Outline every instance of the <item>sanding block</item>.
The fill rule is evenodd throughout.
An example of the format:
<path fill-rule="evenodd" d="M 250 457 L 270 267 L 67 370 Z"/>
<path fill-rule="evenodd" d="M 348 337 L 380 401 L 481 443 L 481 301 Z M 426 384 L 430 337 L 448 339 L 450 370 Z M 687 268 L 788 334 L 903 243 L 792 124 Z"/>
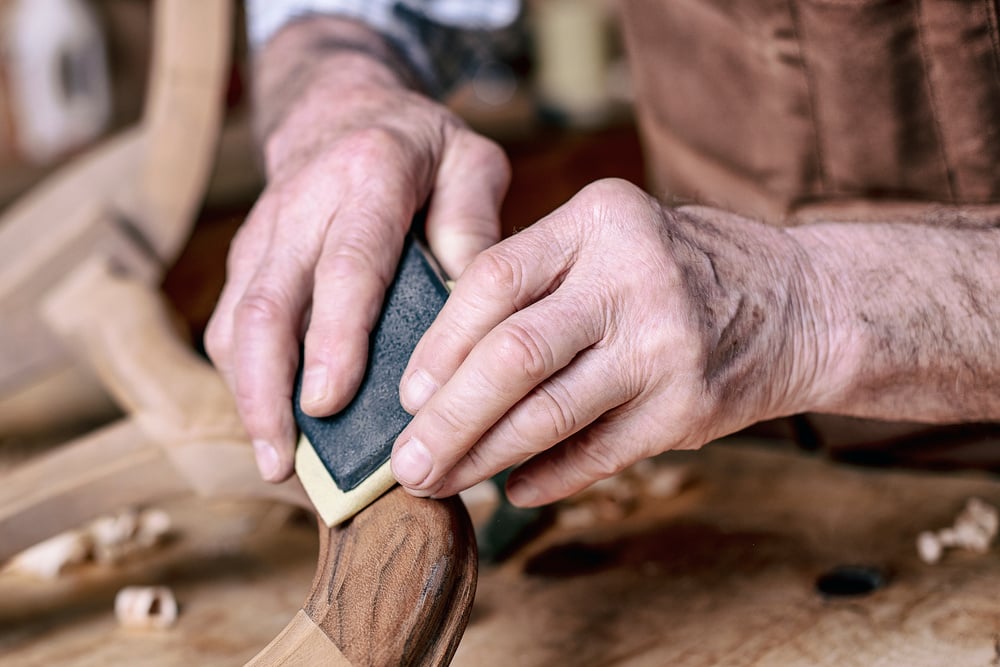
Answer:
<path fill-rule="evenodd" d="M 398 389 L 402 374 L 417 343 L 438 314 L 448 296 L 446 282 L 436 262 L 424 246 L 410 234 L 405 243 L 395 278 L 387 291 L 379 320 L 371 336 L 366 371 L 356 397 L 343 410 L 329 417 L 317 418 L 305 414 L 300 407 L 302 372 L 300 368 L 293 397 L 293 410 L 301 435 L 296 449 L 295 464 L 297 475 L 323 521 L 329 526 L 339 524 L 353 516 L 393 486 L 395 481 L 390 469 L 389 461 L 394 441 L 412 417 L 401 407 Z"/>

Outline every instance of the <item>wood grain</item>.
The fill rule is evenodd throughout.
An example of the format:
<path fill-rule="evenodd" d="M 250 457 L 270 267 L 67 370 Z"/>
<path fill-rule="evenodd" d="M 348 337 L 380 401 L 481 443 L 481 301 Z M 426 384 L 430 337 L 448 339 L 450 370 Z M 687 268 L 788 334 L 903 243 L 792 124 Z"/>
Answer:
<path fill-rule="evenodd" d="M 916 556 L 914 540 L 920 530 L 948 525 L 970 494 L 1000 504 L 1000 481 L 988 476 L 877 471 L 836 466 L 817 458 L 756 447 L 751 439 L 739 438 L 687 455 L 665 457 L 691 464 L 693 481 L 679 496 L 666 500 L 641 496 L 635 512 L 623 520 L 573 528 L 555 526 L 502 566 L 483 568 L 469 625 L 451 664 L 457 667 L 645 666 L 866 667 L 986 667 L 996 662 L 995 636 L 1000 626 L 1000 554 L 951 553 L 937 566 L 924 565 Z M 295 523 L 274 525 L 245 504 L 229 506 L 227 517 L 214 502 L 187 502 L 186 512 L 170 507 L 180 529 L 177 540 L 147 558 L 110 573 L 87 568 L 53 584 L 27 582 L 0 574 L 0 661 L 24 666 L 134 664 L 162 667 L 242 664 L 273 637 L 297 610 L 309 586 L 317 546 L 313 529 Z M 177 627 L 161 633 L 133 634 L 116 630 L 111 605 L 116 588 L 127 583 L 161 583 L 174 587 L 182 609 Z M 890 574 L 887 587 L 863 598 L 826 598 L 815 592 L 815 581 L 823 572 L 843 563 L 877 564 Z"/>
<path fill-rule="evenodd" d="M 481 667 L 546 667 L 553 665 L 652 667 L 662 666 L 887 667 L 985 666 L 1000 663 L 997 638 L 1000 627 L 1000 558 L 995 547 L 989 554 L 951 553 L 939 565 L 926 565 L 917 558 L 914 539 L 921 530 L 949 525 L 970 495 L 1000 506 L 1000 482 L 987 476 L 876 471 L 831 465 L 817 458 L 750 447 L 752 440 L 736 438 L 731 445 L 711 444 L 698 453 L 666 455 L 665 461 L 692 463 L 694 480 L 681 495 L 669 500 L 641 499 L 639 510 L 624 521 L 598 523 L 584 528 L 555 528 L 501 568 L 483 571 L 473 618 L 453 664 Z M 866 596 L 836 598 L 819 594 L 816 579 L 838 565 L 869 565 L 883 570 L 888 585 Z"/>
<path fill-rule="evenodd" d="M 300 610 L 285 629 L 257 656 L 247 663 L 247 667 L 262 667 L 269 664 L 279 663 L 284 667 L 309 667 L 319 664 L 328 665 L 332 667 L 350 667 L 351 663 L 325 633 L 304 611 Z"/>
<path fill-rule="evenodd" d="M 477 564 L 474 536 L 469 518 L 459 500 L 436 501 L 416 498 L 396 487 L 341 527 L 327 529 L 321 520 L 319 566 L 303 611 L 353 665 L 448 665 L 467 624 L 476 588 Z M 251 664 L 282 664 L 299 649 L 298 643 L 289 641 L 286 645 L 271 646 Z"/>

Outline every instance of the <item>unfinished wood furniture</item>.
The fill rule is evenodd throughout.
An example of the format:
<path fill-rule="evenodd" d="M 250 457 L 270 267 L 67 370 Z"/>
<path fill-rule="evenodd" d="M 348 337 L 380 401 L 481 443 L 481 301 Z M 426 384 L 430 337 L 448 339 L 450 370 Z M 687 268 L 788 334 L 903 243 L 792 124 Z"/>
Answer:
<path fill-rule="evenodd" d="M 47 292 L 70 275 L 80 263 L 95 255 L 102 256 L 147 284 L 156 285 L 187 239 L 208 177 L 221 124 L 224 86 L 228 72 L 232 11 L 230 0 L 163 0 L 156 3 L 154 14 L 155 37 L 146 107 L 140 124 L 76 159 L 10 207 L 0 221 L 0 433 L 36 432 L 77 416 L 82 418 L 108 411 L 102 387 L 68 351 L 42 319 L 39 308 Z"/>
<path fill-rule="evenodd" d="M 108 395 L 125 415 L 22 466 L 0 479 L 0 561 L 50 536 L 127 505 L 153 502 L 192 493 L 205 498 L 264 498 L 311 507 L 297 481 L 274 486 L 261 481 L 230 394 L 218 374 L 180 340 L 155 285 L 186 237 L 207 177 L 220 120 L 231 9 L 227 0 L 160 0 L 156 10 L 157 39 L 148 109 L 141 127 L 116 138 L 77 161 L 18 203 L 0 222 L 0 434 L 44 426 L 67 413 L 87 412 L 93 394 Z M 476 582 L 475 544 L 470 522 L 460 501 L 438 502 L 416 499 L 396 489 L 345 526 L 328 530 L 321 522 L 319 564 L 311 592 L 301 611 L 251 664 L 440 665 L 449 662 L 467 621 Z"/>

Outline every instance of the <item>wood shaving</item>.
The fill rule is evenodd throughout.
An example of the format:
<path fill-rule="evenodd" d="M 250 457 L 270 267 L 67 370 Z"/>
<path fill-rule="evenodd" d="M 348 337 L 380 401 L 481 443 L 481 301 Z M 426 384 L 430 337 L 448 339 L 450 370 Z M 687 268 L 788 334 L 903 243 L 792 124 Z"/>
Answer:
<path fill-rule="evenodd" d="M 86 561 L 90 555 L 92 547 L 90 536 L 86 532 L 74 530 L 60 534 L 35 545 L 15 556 L 9 561 L 4 570 L 34 578 L 50 580 L 58 578 L 68 567 Z"/>
<path fill-rule="evenodd" d="M 936 531 L 924 531 L 919 534 L 917 540 L 917 555 L 927 564 L 939 562 L 947 548 L 958 548 L 982 554 L 987 552 L 996 538 L 1000 521 L 1000 515 L 995 507 L 974 496 L 968 500 L 952 526 Z"/>
<path fill-rule="evenodd" d="M 169 516 L 161 510 L 151 509 L 140 511 L 129 509 L 112 516 L 102 517 L 92 522 L 89 527 L 94 543 L 93 557 L 97 563 L 116 564 L 135 552 L 155 546 L 168 534 L 171 526 Z"/>
<path fill-rule="evenodd" d="M 638 508 L 643 497 L 665 500 L 679 495 L 690 480 L 691 472 L 688 466 L 669 465 L 647 459 L 638 462 L 618 475 L 596 482 L 592 486 L 560 504 L 557 521 L 560 526 L 568 528 L 578 528 L 594 524 L 618 521 L 634 513 Z"/>
<path fill-rule="evenodd" d="M 120 625 L 125 628 L 143 630 L 168 628 L 175 624 L 178 616 L 178 606 L 172 591 L 166 587 L 144 587 L 135 586 L 123 588 L 117 593 L 114 604 L 115 614 Z"/>
<path fill-rule="evenodd" d="M 22 552 L 11 559 L 3 570 L 37 578 L 48 579 L 57 578 L 71 566 L 91 560 L 100 564 L 115 565 L 136 552 L 151 548 L 161 543 L 172 527 L 169 515 L 161 509 L 149 509 L 143 510 L 127 509 L 115 515 L 99 517 L 82 528 L 61 533 Z"/>

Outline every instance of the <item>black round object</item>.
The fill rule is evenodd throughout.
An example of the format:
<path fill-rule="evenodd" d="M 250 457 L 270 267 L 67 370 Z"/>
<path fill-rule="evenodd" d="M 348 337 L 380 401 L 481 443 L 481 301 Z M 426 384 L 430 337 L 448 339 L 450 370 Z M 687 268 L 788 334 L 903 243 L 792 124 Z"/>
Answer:
<path fill-rule="evenodd" d="M 828 597 L 853 597 L 867 595 L 883 587 L 886 583 L 886 577 L 881 569 L 869 566 L 849 565 L 836 567 L 820 576 L 816 582 L 816 591 Z"/>

